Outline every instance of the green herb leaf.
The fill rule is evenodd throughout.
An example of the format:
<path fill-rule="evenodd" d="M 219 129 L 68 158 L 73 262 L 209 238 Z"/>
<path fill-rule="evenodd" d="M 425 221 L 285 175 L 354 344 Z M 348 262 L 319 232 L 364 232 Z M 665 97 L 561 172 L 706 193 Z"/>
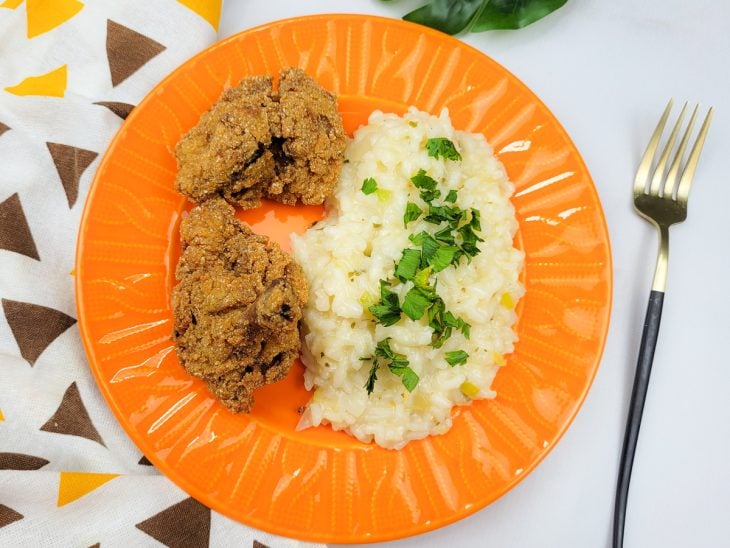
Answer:
<path fill-rule="evenodd" d="M 429 259 L 428 263 L 432 268 L 434 273 L 442 271 L 454 262 L 455 255 L 460 250 L 455 246 L 441 246 L 436 251 Z"/>
<path fill-rule="evenodd" d="M 449 191 L 447 195 L 444 199 L 444 201 L 451 203 L 455 203 L 457 199 L 457 191 L 453 189 Z"/>
<path fill-rule="evenodd" d="M 445 222 L 454 223 L 454 229 L 465 217 L 467 212 L 456 206 L 446 206 L 448 205 L 435 206 L 429 203 L 428 213 L 424 220 L 433 224 L 438 224 Z"/>
<path fill-rule="evenodd" d="M 417 374 L 410 367 L 409 362 L 405 355 L 393 351 L 390 346 L 390 342 L 391 338 L 387 338 L 377 343 L 374 353 L 374 360 L 376 363 L 381 359 L 389 361 L 388 366 L 389 370 L 394 374 L 400 377 L 404 386 L 409 392 L 414 390 L 420 380 Z M 371 375 L 375 374 L 371 367 Z M 375 368 L 376 373 L 378 368 Z M 366 382 L 366 388 L 368 387 Z"/>
<path fill-rule="evenodd" d="M 400 320 L 400 309 L 396 310 L 386 305 L 373 305 L 368 308 L 369 311 L 382 325 L 387 326 L 393 325 Z"/>
<path fill-rule="evenodd" d="M 477 246 L 477 242 L 483 242 L 484 240 L 478 236 L 476 234 L 471 224 L 467 224 L 462 226 L 457 230 L 462 239 L 460 246 L 469 259 L 470 259 L 480 253 L 480 250 Z"/>
<path fill-rule="evenodd" d="M 468 353 L 462 350 L 455 351 L 445 352 L 445 358 L 448 364 L 452 367 L 456 365 L 463 365 L 466 363 L 469 356 Z"/>
<path fill-rule="evenodd" d="M 374 178 L 371 177 L 364 180 L 362 185 L 361 190 L 365 195 L 369 195 L 373 193 L 378 189 L 377 182 Z"/>
<path fill-rule="evenodd" d="M 378 361 L 370 357 L 364 359 L 373 361 L 366 382 L 364 386 L 366 389 L 369 396 L 373 392 L 375 383 L 377 380 L 377 372 L 379 365 Z"/>
<path fill-rule="evenodd" d="M 420 217 L 423 212 L 420 207 L 416 204 L 412 202 L 408 202 L 406 208 L 404 216 L 404 227 L 407 227 L 408 223 L 416 220 Z"/>
<path fill-rule="evenodd" d="M 493 30 L 502 30 L 523 28 L 540 19 L 563 6 L 568 0 L 487 0 L 484 7 L 475 19 L 471 27 L 471 31 L 478 32 Z"/>
<path fill-rule="evenodd" d="M 403 313 L 413 320 L 419 320 L 424 314 L 427 308 L 431 303 L 431 299 L 419 288 L 414 286 L 406 294 L 404 298 L 402 307 Z"/>
<path fill-rule="evenodd" d="M 411 178 L 411 182 L 418 188 L 424 190 L 432 190 L 436 189 L 438 183 L 434 179 L 427 175 L 425 170 L 419 169 L 418 173 Z"/>
<path fill-rule="evenodd" d="M 433 190 L 425 190 L 420 192 L 420 196 L 423 201 L 430 205 L 433 200 L 440 198 L 441 194 L 441 191 L 437 189 Z"/>
<path fill-rule="evenodd" d="M 432 235 L 425 231 L 422 231 L 418 234 L 409 236 L 409 239 L 415 244 L 421 246 L 421 266 L 422 268 L 428 265 L 431 258 L 436 252 L 441 245 L 436 241 Z"/>
<path fill-rule="evenodd" d="M 420 250 L 414 249 L 406 249 L 402 251 L 402 256 L 396 266 L 395 272 L 395 276 L 402 282 L 413 279 L 420 265 L 421 254 Z"/>
<path fill-rule="evenodd" d="M 435 28 L 449 34 L 457 34 L 466 28 L 485 0 L 434 0 L 428 4 L 409 13 L 403 17 L 403 19 Z"/>
<path fill-rule="evenodd" d="M 410 392 L 414 390 L 418 384 L 420 380 L 419 376 L 410 367 L 403 369 L 403 373 L 401 376 L 402 382 L 405 388 Z"/>
<path fill-rule="evenodd" d="M 470 222 L 470 226 L 476 231 L 481 229 L 480 215 L 480 211 L 474 208 L 470 209 L 472 216 Z"/>
<path fill-rule="evenodd" d="M 368 309 L 373 316 L 384 326 L 389 326 L 395 324 L 400 320 L 401 312 L 398 295 L 389 289 L 390 284 L 384 280 L 380 280 L 381 301 L 377 304 L 369 307 Z"/>
<path fill-rule="evenodd" d="M 440 243 L 448 245 L 455 245 L 455 240 L 452 226 L 448 226 L 434 233 L 434 238 Z"/>
<path fill-rule="evenodd" d="M 427 141 L 426 146 L 429 156 L 436 158 L 442 157 L 448 160 L 456 161 L 460 161 L 462 158 L 452 141 L 446 138 L 432 138 Z"/>
<path fill-rule="evenodd" d="M 431 273 L 431 269 L 432 268 L 428 267 L 418 271 L 413 278 L 414 285 L 422 289 L 431 288 L 428 284 L 428 279 Z"/>

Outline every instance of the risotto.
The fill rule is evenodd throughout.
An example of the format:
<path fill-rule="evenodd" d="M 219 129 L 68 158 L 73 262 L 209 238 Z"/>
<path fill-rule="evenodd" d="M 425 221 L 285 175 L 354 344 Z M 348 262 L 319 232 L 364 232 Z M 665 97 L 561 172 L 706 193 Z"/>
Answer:
<path fill-rule="evenodd" d="M 346 431 L 363 442 L 372 442 L 396 450 L 412 440 L 446 432 L 452 424 L 452 407 L 495 396 L 491 383 L 514 343 L 515 305 L 524 292 L 518 280 L 524 254 L 512 246 L 517 223 L 510 199 L 514 187 L 483 136 L 454 130 L 445 110 L 438 118 L 411 108 L 404 116 L 374 112 L 367 125 L 358 129 L 346 150 L 344 167 L 333 197 L 327 202 L 327 217 L 304 234 L 293 238 L 294 255 L 309 282 L 310 296 L 303 315 L 305 386 L 314 392 L 300 423 L 301 428 L 323 424 Z"/>

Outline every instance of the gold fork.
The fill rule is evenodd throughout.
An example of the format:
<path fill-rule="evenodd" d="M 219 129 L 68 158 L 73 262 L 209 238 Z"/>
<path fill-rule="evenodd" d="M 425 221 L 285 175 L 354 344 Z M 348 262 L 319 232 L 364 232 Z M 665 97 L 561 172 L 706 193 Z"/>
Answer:
<path fill-rule="evenodd" d="M 653 171 L 653 167 L 660 140 L 672 107 L 672 100 L 670 100 L 650 140 L 637 171 L 633 189 L 634 206 L 638 213 L 657 228 L 659 233 L 659 247 L 655 272 L 645 319 L 621 456 L 615 502 L 613 529 L 613 547 L 619 548 L 623 546 L 624 527 L 631 472 L 659 329 L 667 276 L 669 227 L 686 219 L 689 192 L 713 113 L 713 108 L 709 109 L 686 162 L 681 166 L 698 110 L 696 105 L 667 172 L 667 165 L 687 110 L 686 102 L 682 110 Z"/>

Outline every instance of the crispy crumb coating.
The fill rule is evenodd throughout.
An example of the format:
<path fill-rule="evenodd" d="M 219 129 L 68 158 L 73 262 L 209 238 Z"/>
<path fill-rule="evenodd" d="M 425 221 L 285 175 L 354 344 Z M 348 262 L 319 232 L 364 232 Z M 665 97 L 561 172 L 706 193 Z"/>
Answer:
<path fill-rule="evenodd" d="M 278 245 L 264 236 L 258 235 L 234 218 L 234 209 L 221 198 L 213 198 L 194 208 L 181 224 L 182 254 L 175 273 L 179 283 L 173 290 L 174 340 L 180 361 L 187 372 L 206 381 L 209 389 L 232 412 L 249 412 L 253 403 L 253 392 L 257 387 L 285 378 L 300 349 L 298 326 L 307 297 L 307 285 L 301 269 Z"/>
<path fill-rule="evenodd" d="M 346 140 L 341 117 L 337 111 L 336 96 L 321 87 L 301 69 L 281 70 L 278 94 L 274 92 L 270 76 L 245 77 L 237 86 L 226 91 L 213 106 L 177 144 L 175 154 L 179 168 L 176 180 L 177 190 L 197 204 L 215 195 L 221 195 L 230 203 L 245 209 L 259 207 L 262 196 L 288 204 L 321 204 L 333 190 L 341 170 Z"/>

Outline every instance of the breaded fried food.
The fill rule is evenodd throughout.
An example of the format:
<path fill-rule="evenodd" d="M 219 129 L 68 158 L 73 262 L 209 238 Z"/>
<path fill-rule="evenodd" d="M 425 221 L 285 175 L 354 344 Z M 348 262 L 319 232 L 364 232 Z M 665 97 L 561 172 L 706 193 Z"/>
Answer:
<path fill-rule="evenodd" d="M 301 69 L 285 69 L 280 72 L 279 94 L 273 91 L 272 78 L 268 76 L 246 77 L 235 87 L 225 91 L 216 103 L 178 143 L 175 150 L 178 167 L 176 182 L 177 190 L 196 203 L 217 195 L 224 197 L 228 202 L 246 209 L 260 206 L 260 198 L 265 197 L 289 204 L 321 204 L 333 190 L 341 169 L 346 141 L 341 117 L 337 111 L 336 96 L 321 87 Z"/>
<path fill-rule="evenodd" d="M 269 76 L 257 76 L 243 79 L 238 86 L 226 90 L 210 110 L 203 115 L 200 120 L 177 144 L 175 150 L 179 170 L 175 182 L 177 190 L 194 202 L 199 203 L 215 195 L 222 195 L 228 202 L 237 204 L 244 208 L 258 207 L 264 189 L 270 184 L 271 175 L 274 171 L 274 160 L 269 148 L 271 144 L 269 113 L 274 106 L 272 80 Z"/>
<path fill-rule="evenodd" d="M 286 376 L 300 349 L 298 326 L 307 297 L 308 289 L 302 270 L 275 242 L 254 233 L 234 217 L 234 209 L 221 198 L 213 198 L 194 208 L 181 224 L 182 255 L 177 266 L 176 275 L 179 282 L 172 292 L 174 319 L 174 340 L 180 362 L 189 373 L 206 381 L 209 389 L 232 412 L 249 412 L 253 403 L 253 393 L 256 388 L 280 380 Z"/>
<path fill-rule="evenodd" d="M 285 69 L 280 74 L 278 101 L 272 108 L 269 115 L 271 125 L 276 164 L 276 174 L 283 187 L 279 192 L 278 185 L 274 187 L 275 192 L 267 192 L 267 197 L 292 205 L 299 201 L 309 205 L 322 203 L 333 191 L 341 170 L 346 142 L 341 116 L 337 110 L 336 96 L 323 88 L 301 69 Z M 281 157 L 275 150 L 281 148 Z"/>

